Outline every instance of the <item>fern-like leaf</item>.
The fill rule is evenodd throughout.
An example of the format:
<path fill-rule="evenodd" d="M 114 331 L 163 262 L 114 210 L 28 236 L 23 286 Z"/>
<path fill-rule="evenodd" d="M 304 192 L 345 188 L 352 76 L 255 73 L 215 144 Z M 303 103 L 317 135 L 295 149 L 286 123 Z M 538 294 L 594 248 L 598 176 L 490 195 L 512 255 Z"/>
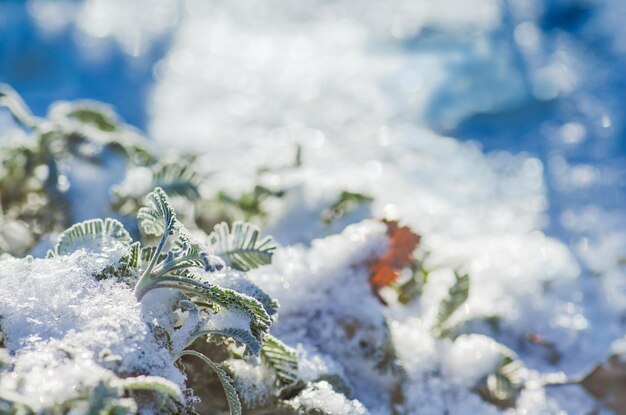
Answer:
<path fill-rule="evenodd" d="M 148 390 L 156 392 L 164 393 L 178 402 L 183 402 L 183 395 L 179 387 L 173 382 L 167 379 L 157 376 L 144 376 L 140 376 L 122 379 L 121 386 L 125 391 L 142 390 Z"/>
<path fill-rule="evenodd" d="M 259 230 L 253 225 L 239 221 L 235 221 L 230 231 L 227 223 L 221 223 L 215 226 L 214 230 L 209 236 L 209 243 L 217 255 L 223 258 L 227 264 L 236 269 L 243 271 L 247 271 L 263 265 L 271 263 L 271 259 L 276 246 L 270 236 L 259 240 Z"/>
<path fill-rule="evenodd" d="M 491 373 L 483 377 L 476 386 L 475 390 L 484 400 L 504 409 L 514 407 L 522 383 L 521 379 L 524 366 L 513 351 L 501 345 L 501 359 L 495 370 Z"/>
<path fill-rule="evenodd" d="M 159 186 L 147 195 L 147 205 L 139 209 L 137 217 L 142 227 L 146 234 L 156 236 L 160 236 L 166 234 L 172 235 L 177 225 L 176 215 L 168 200 L 166 193 Z"/>
<path fill-rule="evenodd" d="M 200 196 L 198 178 L 196 171 L 187 164 L 163 164 L 157 168 L 153 175 L 153 186 L 162 188 L 168 195 L 176 195 L 185 197 L 190 200 L 195 200 Z"/>
<path fill-rule="evenodd" d="M 178 249 L 170 251 L 172 260 L 176 260 L 176 266 L 179 268 L 199 267 L 209 272 L 214 272 L 223 269 L 225 264 L 222 259 L 218 257 L 207 247 L 192 241 L 190 236 L 182 226 L 179 230 L 179 238 L 176 243 Z M 164 263 L 163 267 L 167 270 L 168 264 Z"/>
<path fill-rule="evenodd" d="M 22 125 L 28 127 L 34 127 L 35 123 L 35 118 L 28 107 L 16 91 L 6 84 L 0 84 L 0 107 L 4 107 L 7 108 L 13 118 Z"/>
<path fill-rule="evenodd" d="M 142 261 L 141 256 L 141 246 L 140 242 L 134 242 L 130 247 L 128 252 L 124 255 L 120 261 L 122 265 L 128 269 L 139 269 Z"/>
<path fill-rule="evenodd" d="M 262 347 L 261 343 L 249 330 L 231 327 L 220 329 L 212 329 L 200 331 L 197 335 L 217 335 L 227 337 L 232 339 L 239 345 L 241 344 L 246 346 L 252 353 L 256 355 L 260 353 Z"/>
<path fill-rule="evenodd" d="M 199 358 L 212 368 L 218 377 L 224 389 L 229 407 L 230 415 L 242 415 L 242 409 L 238 394 L 233 385 L 233 381 L 223 368 L 202 354 L 192 350 L 184 350 L 181 355 L 187 355 Z"/>
<path fill-rule="evenodd" d="M 213 285 L 189 278 L 169 277 L 164 277 L 160 280 L 162 284 L 167 284 L 168 288 L 177 288 L 191 296 L 193 301 L 196 303 L 200 302 L 212 304 L 231 310 L 240 312 L 247 317 L 249 321 L 251 334 L 261 343 L 264 335 L 268 333 L 271 324 L 271 320 L 264 307 L 258 300 L 233 290 Z M 250 351 L 255 354 L 259 354 L 257 348 L 251 348 Z"/>
<path fill-rule="evenodd" d="M 105 249 L 110 247 L 113 243 L 119 243 L 129 248 L 132 241 L 133 240 L 120 221 L 114 219 L 108 218 L 104 220 L 100 219 L 89 220 L 75 224 L 61 234 L 54 249 L 48 252 L 48 257 L 60 255 L 67 255 L 80 249 L 85 249 L 94 252 L 101 252 Z"/>
<path fill-rule="evenodd" d="M 51 117 L 59 119 L 66 118 L 95 127 L 100 130 L 106 132 L 112 132 L 119 129 L 119 121 L 113 110 L 108 106 L 99 103 L 94 101 L 87 101 L 70 102 L 62 102 L 56 103 L 51 112 Z"/>
<path fill-rule="evenodd" d="M 236 291 L 241 292 L 258 300 L 263 306 L 268 314 L 268 315 L 273 316 L 278 312 L 279 304 L 277 300 L 271 297 L 248 279 L 243 277 L 238 277 L 230 276 L 226 281 L 220 282 L 220 286 L 232 289 Z"/>
<path fill-rule="evenodd" d="M 469 295 L 469 275 L 455 273 L 456 281 L 449 289 L 448 296 L 443 299 L 440 304 L 435 325 L 432 329 L 439 335 L 443 335 L 447 327 L 447 323 L 449 319 L 454 313 L 467 299 Z"/>
<path fill-rule="evenodd" d="M 284 387 L 291 385 L 298 381 L 298 364 L 295 351 L 276 338 L 271 335 L 267 334 L 264 337 L 260 355 L 263 362 L 275 371 L 279 386 Z"/>

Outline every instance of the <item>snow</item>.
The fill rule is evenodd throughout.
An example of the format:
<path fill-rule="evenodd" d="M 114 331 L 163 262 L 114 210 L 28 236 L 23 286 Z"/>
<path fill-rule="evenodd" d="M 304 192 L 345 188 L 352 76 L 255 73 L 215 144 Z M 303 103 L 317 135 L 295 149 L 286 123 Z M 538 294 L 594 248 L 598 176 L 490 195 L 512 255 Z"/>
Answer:
<path fill-rule="evenodd" d="M 206 151 L 199 164 L 210 177 L 207 189 L 244 189 L 252 186 L 258 165 L 278 168 L 258 177 L 269 188 L 286 190 L 286 198 L 273 202 L 263 230 L 285 245 L 275 253 L 273 264 L 251 273 L 254 281 L 282 304 L 275 333 L 292 345 L 301 344 L 341 364 L 359 400 L 375 413 L 389 397 L 388 379 L 373 372 L 361 361 L 370 349 L 359 350 L 359 341 L 374 349 L 382 347 L 385 317 L 403 361 L 412 364 L 409 411 L 430 410 L 436 414 L 456 400 L 467 406 L 464 413 L 487 413 L 496 411 L 470 392 L 475 380 L 493 362 L 482 352 L 484 361 L 452 348 L 450 365 L 442 367 L 448 356 L 429 330 L 441 299 L 448 291 L 455 269 L 470 273 L 470 299 L 454 317 L 458 322 L 498 317 L 500 332 L 482 328 L 513 349 L 531 331 L 557 340 L 567 369 L 579 371 L 581 347 L 589 363 L 607 351 L 606 345 L 584 336 L 590 325 L 581 297 L 581 265 L 566 245 L 542 233 L 549 217 L 545 165 L 537 157 L 500 151 L 485 155 L 476 144 L 459 142 L 432 131 L 452 129 L 478 114 L 516 110 L 533 100 L 568 93 L 576 82 L 561 71 L 563 61 L 555 61 L 530 81 L 520 70 L 519 59 L 502 24 L 511 16 L 495 1 L 469 6 L 421 2 L 394 2 L 370 12 L 354 4 L 278 7 L 266 3 L 251 10 L 235 2 L 228 5 L 190 1 L 169 55 L 157 65 L 157 85 L 152 98 L 150 133 L 158 142 L 186 151 Z M 408 311 L 395 304 L 384 310 L 370 294 L 362 258 L 384 249 L 384 229 L 362 219 L 384 217 L 391 214 L 423 235 L 420 250 L 432 275 L 419 304 Z M 318 218 L 343 190 L 361 192 L 375 198 L 371 206 L 326 227 Z M 560 403 L 542 391 L 524 394 L 518 410 L 558 412 Z M 521 356 L 532 366 L 552 370 L 532 349 Z M 302 147 L 303 166 L 294 170 L 282 168 L 291 163 L 296 144 Z M 517 38 L 531 45 L 532 25 L 518 30 Z M 560 130 L 570 142 L 582 141 L 571 126 Z M 434 395 L 443 401 L 424 410 L 422 400 Z M 422 350 L 424 357 L 412 356 Z"/>
<path fill-rule="evenodd" d="M 246 405 L 253 407 L 255 404 L 259 404 L 273 397 L 273 387 L 275 380 L 275 375 L 270 369 L 262 365 L 252 365 L 248 362 L 240 360 L 230 359 L 227 364 L 229 368 L 233 371 L 235 383 L 237 390 L 241 392 L 240 396 Z"/>
<path fill-rule="evenodd" d="M 392 304 L 388 310 L 369 294 L 368 274 L 363 262 L 386 249 L 385 226 L 372 220 L 347 226 L 341 234 L 313 240 L 309 247 L 296 245 L 277 249 L 272 264 L 250 272 L 252 280 L 280 302 L 279 318 L 272 330 L 280 338 L 291 344 L 317 351 L 321 357 L 340 365 L 338 369 L 330 369 L 335 373 L 345 373 L 357 398 L 372 410 L 384 402 L 387 377 L 368 369 L 376 357 L 375 351 L 383 349 L 385 344 L 383 318 L 389 324 L 394 345 L 401 363 L 412 380 L 405 386 L 408 397 L 418 392 L 430 376 L 440 377 L 441 387 L 474 403 L 475 408 L 490 408 L 468 392 L 484 375 L 494 371 L 502 353 L 493 339 L 477 335 L 463 335 L 453 343 L 435 338 L 430 330 L 440 302 L 454 279 L 453 269 L 441 265 L 434 267 L 418 308 L 408 312 L 404 306 Z M 460 311 L 458 322 L 497 315 L 512 338 L 522 338 L 529 331 L 561 333 L 560 346 L 571 347 L 586 322 L 580 311 L 570 310 L 560 296 L 563 288 L 539 296 L 532 290 L 541 290 L 545 282 L 563 283 L 562 288 L 577 275 L 578 270 L 571 256 L 563 246 L 541 235 L 530 235 L 537 240 L 532 243 L 522 237 L 520 242 L 531 247 L 535 242 L 545 255 L 534 255 L 532 249 L 528 249 L 528 256 L 518 260 L 502 254 L 502 249 L 517 253 L 525 252 L 514 247 L 516 242 L 487 244 L 473 241 L 472 246 L 490 253 L 501 252 L 494 258 L 499 258 L 509 267 L 486 264 L 480 255 L 467 248 L 459 249 L 451 243 L 433 252 L 468 252 L 467 261 L 475 260 L 487 269 L 471 269 L 470 298 Z M 535 286 L 532 281 L 520 282 L 525 274 L 539 279 Z M 512 262 L 520 268 L 514 272 L 507 271 Z M 409 411 L 417 411 L 420 407 L 416 399 Z"/>
<path fill-rule="evenodd" d="M 379 381 L 357 365 L 340 325 L 372 327 L 365 337 L 379 346 L 382 315 L 390 322 L 392 333 L 409 322 L 415 323 L 402 333 L 420 332 L 397 349 L 425 347 L 424 367 L 415 368 L 415 384 L 428 381 L 428 363 L 446 360 L 429 331 L 439 302 L 451 284 L 454 269 L 470 273 L 470 299 L 454 318 L 460 321 L 498 316 L 500 329 L 497 339 L 514 349 L 529 331 L 557 340 L 565 369 L 575 373 L 608 353 L 608 344 L 588 331 L 596 315 L 588 314 L 586 288 L 580 279 L 584 269 L 568 246 L 544 234 L 549 198 L 546 178 L 551 179 L 554 165 L 546 166 L 539 157 L 498 151 L 485 155 L 475 143 L 462 143 L 432 131 L 451 130 L 477 114 L 513 112 L 535 101 L 569 95 L 579 83 L 575 75 L 565 70 L 572 60 L 560 54 L 528 76 L 520 68 L 520 57 L 510 45 L 520 43 L 530 55 L 537 35 L 535 23 L 526 23 L 510 34 L 506 26 L 517 9 L 501 8 L 502 3 L 482 2 L 468 6 L 443 2 L 393 2 L 369 12 L 355 4 L 276 6 L 266 4 L 250 9 L 231 4 L 191 2 L 169 55 L 157 65 L 157 84 L 152 99 L 150 132 L 159 142 L 187 151 L 206 151 L 200 164 L 210 175 L 208 188 L 244 189 L 252 185 L 257 165 L 280 168 L 258 177 L 269 188 L 287 190 L 284 200 L 272 201 L 264 231 L 282 243 L 272 265 L 252 274 L 254 281 L 282 304 L 275 332 L 292 345 L 302 343 L 342 365 L 359 398 L 372 410 L 381 404 L 371 397 Z M 343 227 L 370 217 L 385 217 L 391 213 L 423 235 L 420 250 L 433 274 L 418 307 L 408 310 L 384 310 L 367 296 L 367 272 L 359 266 L 358 252 L 367 252 L 359 242 L 348 245 L 348 234 L 336 235 Z M 344 189 L 375 197 L 372 205 L 326 227 L 318 218 Z M 558 392 L 528 391 L 521 396 L 519 411 L 559 413 Z M 458 364 L 440 376 L 444 392 L 455 378 L 476 378 L 463 373 L 463 366 L 486 368 L 462 353 Z M 586 130 L 572 122 L 557 130 L 567 146 L 585 142 Z M 595 170 L 579 166 L 563 175 L 577 187 L 593 185 Z M 617 268 L 613 277 L 605 273 L 613 305 L 621 304 L 621 271 Z M 525 350 L 522 357 L 530 366 L 553 370 L 539 357 L 540 351 Z M 303 166 L 292 170 L 282 167 L 291 163 L 296 144 L 302 146 Z M 462 402 L 474 402 L 473 411 L 488 411 L 473 394 L 462 393 Z M 403 355 L 407 361 L 423 360 Z M 599 213 L 589 222 L 596 225 Z"/>
<path fill-rule="evenodd" d="M 300 407 L 306 410 L 312 410 L 316 408 L 327 413 L 353 415 L 364 415 L 368 414 L 367 409 L 357 401 L 347 399 L 342 395 L 335 393 L 330 384 L 324 380 L 315 384 L 310 388 L 305 390 L 293 399 L 293 406 Z"/>
<path fill-rule="evenodd" d="M 50 259 L 3 259 L 0 274 L 0 297 L 4 299 L 0 305 L 1 322 L 5 345 L 12 356 L 13 369 L 10 376 L 2 376 L 2 389 L 13 390 L 24 398 L 36 412 L 53 404 L 79 397 L 95 387 L 100 382 L 111 383 L 119 377 L 134 376 L 139 374 L 160 376 L 175 382 L 184 390 L 184 376 L 175 365 L 169 353 L 155 338 L 146 320 L 145 313 L 128 286 L 111 280 L 97 281 L 93 276 L 119 260 L 119 248 L 109 252 L 91 253 L 81 250 L 68 256 L 60 256 Z"/>

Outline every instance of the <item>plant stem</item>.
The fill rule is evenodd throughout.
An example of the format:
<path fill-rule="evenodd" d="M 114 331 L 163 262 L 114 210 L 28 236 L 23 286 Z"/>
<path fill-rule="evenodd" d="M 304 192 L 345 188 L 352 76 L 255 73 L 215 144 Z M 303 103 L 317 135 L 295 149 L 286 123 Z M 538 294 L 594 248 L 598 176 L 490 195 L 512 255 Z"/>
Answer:
<path fill-rule="evenodd" d="M 169 234 L 169 229 L 166 228 L 152 257 L 146 269 L 142 274 L 135 287 L 135 294 L 139 302 L 143 296 L 138 295 L 147 287 L 144 287 L 150 279 L 151 274 L 152 270 L 158 261 L 160 254 L 164 247 L 166 241 Z"/>

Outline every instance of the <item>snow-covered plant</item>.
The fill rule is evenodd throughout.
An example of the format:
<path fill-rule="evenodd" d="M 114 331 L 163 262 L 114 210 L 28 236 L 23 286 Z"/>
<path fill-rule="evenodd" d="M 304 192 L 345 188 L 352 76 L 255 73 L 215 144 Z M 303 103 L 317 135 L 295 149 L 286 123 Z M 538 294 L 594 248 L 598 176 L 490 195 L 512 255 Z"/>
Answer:
<path fill-rule="evenodd" d="M 0 222 L 3 230 L 0 234 L 0 251 L 18 255 L 24 255 L 44 234 L 64 229 L 72 223 L 72 209 L 69 196 L 71 185 L 69 165 L 75 160 L 94 165 L 105 165 L 118 155 L 134 163 L 141 163 L 152 157 L 146 146 L 145 140 L 131 127 L 121 123 L 113 111 L 108 107 L 91 101 L 54 103 L 46 118 L 35 117 L 16 92 L 8 86 L 0 84 L 0 107 L 9 111 L 18 128 L 7 131 L 0 143 Z"/>
<path fill-rule="evenodd" d="M 147 165 L 133 167 L 127 172 L 125 180 L 120 184 L 113 186 L 111 190 L 111 197 L 113 209 L 127 215 L 136 213 L 142 205 L 144 198 L 152 189 L 159 187 L 172 197 L 183 197 L 186 204 L 190 204 L 200 199 L 200 176 L 196 170 L 193 157 L 177 157 L 172 159 L 159 160 Z"/>
<path fill-rule="evenodd" d="M 0 378 L 0 408 L 7 413 L 63 413 L 67 411 L 95 413 L 134 413 L 155 410 L 159 413 L 188 413 L 197 402 L 176 373 L 183 359 L 188 370 L 199 370 L 196 363 L 202 363 L 215 374 L 225 397 L 231 414 L 241 414 L 243 406 L 258 413 L 302 414 L 303 405 L 312 410 L 316 408 L 305 397 L 332 377 L 317 383 L 304 382 L 300 377 L 295 351 L 268 333 L 278 304 L 244 277 L 243 272 L 270 263 L 275 246 L 270 237 L 259 239 L 259 231 L 253 226 L 239 221 L 233 225 L 220 224 L 201 243 L 179 222 L 164 190 L 157 188 L 147 196 L 147 204 L 139 209 L 138 217 L 145 239 L 135 242 L 121 222 L 111 218 L 90 220 L 73 225 L 61 234 L 46 260 L 13 259 L 6 275 L 0 275 L 0 282 L 8 284 L 21 279 L 28 281 L 29 275 L 17 275 L 12 267 L 28 274 L 34 260 L 36 269 L 60 267 L 52 279 L 70 269 L 75 278 L 85 280 L 95 292 L 109 289 L 121 291 L 118 295 L 132 294 L 142 310 L 135 323 L 146 327 L 146 337 L 139 349 L 157 347 L 160 363 L 150 363 L 153 359 L 129 361 L 130 357 L 119 352 L 131 347 L 123 337 L 110 344 L 74 345 L 77 351 L 68 348 L 76 326 L 63 338 L 38 339 L 31 337 L 33 345 L 25 349 L 15 348 L 16 331 L 14 309 L 0 307 L 0 319 L 7 318 L 7 336 L 12 356 L 4 358 Z M 36 364 L 29 372 L 38 371 L 40 363 L 51 373 L 67 371 L 65 364 L 78 368 L 76 375 L 83 386 L 62 398 L 36 403 L 32 399 L 33 378 L 21 368 L 38 353 L 49 353 L 46 361 Z M 253 370 L 268 370 L 268 379 L 274 379 L 262 403 L 246 396 L 247 390 L 237 378 L 236 361 Z M 94 262 L 80 271 L 82 261 Z M 90 374 L 85 368 L 90 365 L 98 370 Z M 332 388 L 323 393 L 337 394 Z M 40 274 L 35 274 L 37 279 L 46 278 Z M 166 366 L 168 370 L 154 368 Z M 131 316 L 137 311 L 128 310 Z M 44 329 L 55 331 L 53 326 Z"/>

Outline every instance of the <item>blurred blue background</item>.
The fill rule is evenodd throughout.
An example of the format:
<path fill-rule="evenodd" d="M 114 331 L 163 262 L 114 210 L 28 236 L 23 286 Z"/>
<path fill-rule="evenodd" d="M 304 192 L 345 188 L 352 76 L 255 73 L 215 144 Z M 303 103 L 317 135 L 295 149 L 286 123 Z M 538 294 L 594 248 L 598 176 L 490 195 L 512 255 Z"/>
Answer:
<path fill-rule="evenodd" d="M 626 190 L 626 110 L 623 101 L 626 90 L 626 31 L 626 4 L 620 0 L 552 0 L 548 1 L 505 0 L 492 3 L 502 11 L 495 28 L 477 34 L 471 31 L 453 33 L 454 21 L 436 15 L 416 33 L 403 33 L 384 45 L 409 56 L 455 56 L 446 67 L 449 85 L 434 92 L 417 122 L 442 134 L 479 143 L 487 154 L 501 150 L 536 156 L 543 162 L 549 197 L 549 221 L 545 230 L 571 244 L 617 229 L 625 224 Z M 37 114 L 43 115 L 54 100 L 93 99 L 112 104 L 125 120 L 145 131 L 149 128 L 148 105 L 155 80 L 155 66 L 168 52 L 185 12 L 183 1 L 51 1 L 47 0 L 5 1 L 0 2 L 0 80 L 13 86 Z M 479 99 L 490 88 L 512 97 L 495 100 L 487 93 L 482 110 L 465 111 L 461 103 Z M 466 88 L 462 81 L 468 78 L 478 83 L 478 87 Z M 509 66 L 502 71 L 497 66 L 503 55 Z M 481 46 L 485 42 L 492 46 L 486 56 Z M 460 0 L 445 7 L 469 6 Z M 411 66 L 407 64 L 407 80 L 411 75 Z"/>

